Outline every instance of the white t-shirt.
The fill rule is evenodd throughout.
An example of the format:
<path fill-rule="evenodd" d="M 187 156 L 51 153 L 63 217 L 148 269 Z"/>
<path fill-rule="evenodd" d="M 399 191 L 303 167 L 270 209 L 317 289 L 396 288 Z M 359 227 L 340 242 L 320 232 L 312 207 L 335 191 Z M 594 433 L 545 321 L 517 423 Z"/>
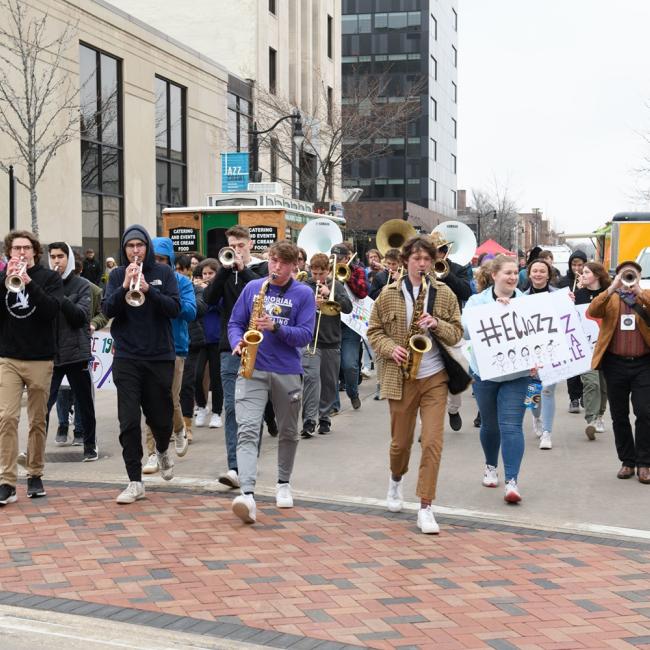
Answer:
<path fill-rule="evenodd" d="M 444 363 L 437 346 L 436 342 L 431 335 L 429 331 L 422 330 L 421 333 L 429 338 L 432 342 L 432 347 L 430 351 L 424 353 L 417 374 L 416 379 L 421 379 L 429 377 L 439 372 L 444 369 Z M 413 315 L 414 303 L 404 281 L 402 284 L 402 290 L 406 303 L 406 311 L 407 331 L 409 331 Z M 413 296 L 416 301 L 422 285 L 417 286 L 413 286 Z M 428 294 L 425 299 L 425 311 L 427 306 Z"/>

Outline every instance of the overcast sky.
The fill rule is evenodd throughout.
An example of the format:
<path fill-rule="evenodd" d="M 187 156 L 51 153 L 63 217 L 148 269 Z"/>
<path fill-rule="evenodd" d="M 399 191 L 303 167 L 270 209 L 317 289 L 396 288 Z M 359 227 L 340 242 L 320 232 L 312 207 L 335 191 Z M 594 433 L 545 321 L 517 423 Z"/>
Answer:
<path fill-rule="evenodd" d="M 643 165 L 644 154 L 650 158 L 650 144 L 644 142 L 640 133 L 650 133 L 650 0 L 459 0 L 459 95 L 458 187 L 467 189 L 469 202 L 472 188 L 490 189 L 496 180 L 502 186 L 507 185 L 521 212 L 538 207 L 553 221 L 557 230 L 566 232 L 589 231 L 602 225 L 617 211 L 650 208 L 639 201 L 638 191 L 644 182 L 635 171 Z M 650 189 L 650 174 L 644 181 Z"/>

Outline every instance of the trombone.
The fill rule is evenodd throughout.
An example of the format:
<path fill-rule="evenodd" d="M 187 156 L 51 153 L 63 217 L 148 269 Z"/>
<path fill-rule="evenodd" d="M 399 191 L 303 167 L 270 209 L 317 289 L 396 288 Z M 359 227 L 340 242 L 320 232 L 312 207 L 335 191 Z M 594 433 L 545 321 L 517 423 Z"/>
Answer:
<path fill-rule="evenodd" d="M 145 294 L 140 290 L 142 275 L 142 268 L 143 264 L 139 262 L 137 256 L 134 261 L 139 265 L 138 275 L 136 279 L 131 279 L 129 290 L 124 298 L 127 304 L 133 307 L 138 307 L 143 305 L 145 301 Z"/>
<path fill-rule="evenodd" d="M 355 252 L 347 263 L 335 263 L 334 259 L 334 270 L 336 278 L 339 282 L 344 283 L 348 281 L 350 277 L 351 273 L 350 266 L 354 258 L 358 254 Z"/>
<path fill-rule="evenodd" d="M 307 346 L 307 351 L 312 356 L 316 354 L 322 316 L 338 316 L 341 312 L 341 305 L 334 300 L 335 285 L 336 279 L 336 269 L 338 265 L 336 263 L 336 256 L 334 255 L 330 258 L 332 261 L 332 289 L 330 295 L 330 299 L 322 302 L 319 307 L 317 303 L 318 317 L 313 347 Z M 315 290 L 315 295 L 316 303 L 320 293 L 321 283 L 317 282 Z"/>
<path fill-rule="evenodd" d="M 27 266 L 24 256 L 20 256 L 19 265 L 14 273 L 10 275 L 7 275 L 5 282 L 5 286 L 8 291 L 15 293 L 20 293 L 24 290 L 25 286 L 24 282 L 21 277 Z"/>

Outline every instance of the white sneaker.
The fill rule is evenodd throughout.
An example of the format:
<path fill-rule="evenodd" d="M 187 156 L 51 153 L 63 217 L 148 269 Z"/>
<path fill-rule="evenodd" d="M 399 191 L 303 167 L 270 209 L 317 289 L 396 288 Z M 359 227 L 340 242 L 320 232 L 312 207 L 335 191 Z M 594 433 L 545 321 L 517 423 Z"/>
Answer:
<path fill-rule="evenodd" d="M 417 524 L 422 533 L 429 534 L 438 534 L 440 529 L 435 519 L 431 506 L 427 506 L 426 508 L 420 508 L 418 512 Z"/>
<path fill-rule="evenodd" d="M 238 473 L 234 470 L 229 469 L 228 471 L 218 476 L 218 482 L 231 488 L 240 488 L 240 483 L 238 477 Z"/>
<path fill-rule="evenodd" d="M 256 504 L 253 495 L 241 494 L 234 499 L 232 503 L 232 511 L 237 516 L 245 523 L 255 523 L 256 519 Z"/>
<path fill-rule="evenodd" d="M 195 426 L 200 427 L 205 427 L 208 420 L 209 411 L 207 407 L 197 407 L 195 418 Z"/>
<path fill-rule="evenodd" d="M 293 500 L 289 483 L 278 483 L 276 486 L 276 506 L 279 508 L 293 508 Z"/>
<path fill-rule="evenodd" d="M 517 483 L 515 479 L 511 479 L 506 485 L 504 498 L 506 502 L 511 503 L 517 503 L 521 501 L 521 495 L 518 489 Z"/>
<path fill-rule="evenodd" d="M 144 474 L 153 474 L 158 472 L 159 468 L 157 455 L 155 453 L 150 455 L 149 455 L 148 459 L 146 463 L 143 467 L 142 472 Z"/>
<path fill-rule="evenodd" d="M 367 378 L 371 377 L 371 372 L 366 366 L 362 367 L 360 373 L 363 377 Z"/>
<path fill-rule="evenodd" d="M 539 439 L 542 435 L 543 431 L 542 421 L 541 417 L 534 417 L 533 422 L 533 429 L 535 434 Z"/>
<path fill-rule="evenodd" d="M 603 419 L 600 415 L 596 420 L 594 424 L 595 424 L 595 429 L 597 433 L 601 433 L 605 432 L 605 424 Z"/>
<path fill-rule="evenodd" d="M 552 449 L 552 442 L 551 433 L 547 431 L 543 431 L 540 441 L 539 445 L 539 449 L 544 450 L 548 450 Z"/>
<path fill-rule="evenodd" d="M 178 457 L 182 457 L 186 454 L 188 450 L 189 442 L 187 436 L 185 426 L 181 431 L 173 435 L 175 452 Z"/>
<path fill-rule="evenodd" d="M 116 501 L 119 504 L 129 504 L 141 499 L 145 498 L 145 491 L 143 483 L 132 481 L 127 486 L 122 493 L 117 496 Z"/>
<path fill-rule="evenodd" d="M 401 512 L 403 505 L 403 498 L 402 481 L 395 481 L 389 476 L 389 485 L 387 497 L 387 509 L 391 512 Z"/>
<path fill-rule="evenodd" d="M 174 466 L 174 462 L 172 460 L 169 455 L 169 449 L 164 452 L 156 452 L 158 464 L 159 466 L 161 475 L 163 479 L 168 481 L 172 479 L 174 474 L 173 470 Z"/>
<path fill-rule="evenodd" d="M 497 469 L 495 466 L 487 465 L 485 467 L 483 480 L 482 482 L 483 486 L 488 487 L 497 487 L 499 483 Z"/>
<path fill-rule="evenodd" d="M 17 464 L 25 469 L 27 465 L 27 456 L 26 452 L 20 452 L 17 457 Z"/>
<path fill-rule="evenodd" d="M 209 424 L 209 428 L 221 428 L 222 426 L 222 420 L 220 415 L 216 413 L 212 413 Z"/>

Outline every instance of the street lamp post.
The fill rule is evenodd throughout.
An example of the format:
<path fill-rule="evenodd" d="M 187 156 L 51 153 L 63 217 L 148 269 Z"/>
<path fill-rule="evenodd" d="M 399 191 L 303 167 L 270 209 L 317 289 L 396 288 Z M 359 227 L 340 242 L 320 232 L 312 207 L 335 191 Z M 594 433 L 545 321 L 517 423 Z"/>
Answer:
<path fill-rule="evenodd" d="M 258 130 L 256 121 L 253 125 L 253 129 L 248 133 L 251 137 L 251 178 L 252 182 L 261 182 L 262 176 L 259 166 L 259 154 L 260 136 L 268 133 L 272 131 L 282 122 L 286 120 L 293 120 L 292 135 L 292 140 L 297 149 L 300 150 L 305 138 L 303 130 L 301 114 L 297 109 L 292 114 L 281 117 L 269 128 L 264 130 Z M 295 181 L 292 181 L 292 192 L 295 192 Z M 294 163 L 292 155 L 292 168 L 295 167 Z"/>

